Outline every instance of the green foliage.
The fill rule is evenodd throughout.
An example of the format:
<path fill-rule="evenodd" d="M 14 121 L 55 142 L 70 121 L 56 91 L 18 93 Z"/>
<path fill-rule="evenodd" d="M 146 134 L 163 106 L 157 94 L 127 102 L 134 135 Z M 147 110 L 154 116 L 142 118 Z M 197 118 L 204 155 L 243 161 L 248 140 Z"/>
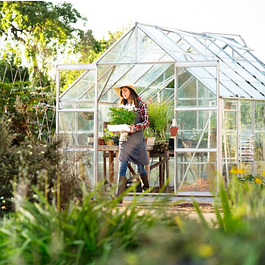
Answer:
<path fill-rule="evenodd" d="M 249 185 L 255 189 L 260 186 L 252 185 L 257 183 L 239 182 L 235 175 L 229 186 L 229 192 L 223 182 L 219 179 L 218 193 L 214 204 L 215 212 L 215 218 L 211 220 L 206 220 L 198 204 L 194 200 L 194 206 L 197 211 L 199 219 L 190 218 L 187 214 L 170 213 L 171 206 L 159 199 L 143 209 L 141 200 L 136 197 L 128 204 L 117 208 L 120 198 L 112 197 L 114 189 L 106 193 L 101 185 L 89 193 L 84 189 L 83 200 L 78 203 L 72 203 L 67 210 L 59 211 L 55 204 L 48 203 L 43 194 L 34 188 L 35 198 L 34 203 L 24 199 L 18 201 L 17 212 L 7 218 L 1 220 L 0 237 L 0 264 L 95 264 L 100 265 L 107 264 L 111 265 L 118 264 L 122 265 L 131 264 L 139 265 L 182 264 L 209 264 L 213 265 L 228 264 L 234 265 L 249 264 L 262 264 L 265 258 L 264 249 L 265 239 L 263 235 L 265 231 L 264 218 L 264 209 L 254 208 L 253 215 L 244 210 L 259 204 L 258 199 L 250 203 L 249 198 L 256 192 L 249 189 Z M 265 198 L 264 189 L 258 189 L 260 201 Z M 136 187 L 131 187 L 128 191 L 133 191 Z"/>
<path fill-rule="evenodd" d="M 265 226 L 263 221 L 265 212 L 264 209 L 265 191 L 263 188 L 263 184 L 258 181 L 242 181 L 235 175 L 243 171 L 238 169 L 238 173 L 234 172 L 228 190 L 221 179 L 219 179 L 219 191 L 216 199 L 215 206 L 216 222 L 213 222 L 213 226 L 207 222 L 199 209 L 198 204 L 194 202 L 194 204 L 200 217 L 201 222 L 204 224 L 204 231 L 216 252 L 208 261 L 211 264 L 261 264 L 265 256 L 262 249 L 265 242 L 265 239 L 261 235 L 265 230 Z"/>
<path fill-rule="evenodd" d="M 48 92 L 48 88 L 36 89 L 22 86 L 28 83 L 22 83 L 20 82 L 13 85 L 10 84 L 0 83 L 0 117 L 4 117 L 6 119 L 10 119 L 11 123 L 11 129 L 16 133 L 18 145 L 26 136 L 33 137 L 31 141 L 37 141 L 41 132 L 41 139 L 45 139 L 50 141 L 55 130 L 55 115 L 54 108 L 49 105 L 54 103 L 52 93 Z"/>
<path fill-rule="evenodd" d="M 170 103 L 160 102 L 162 103 L 157 102 L 153 103 L 154 102 L 148 102 L 148 109 L 149 121 L 150 121 L 149 125 L 150 135 L 151 133 L 156 136 L 156 141 L 162 141 L 166 140 L 166 131 L 169 127 L 169 125 L 172 119 L 173 119 L 173 115 L 174 113 L 172 107 L 168 104 Z"/>
<path fill-rule="evenodd" d="M 19 58 L 15 58 L 16 61 L 21 61 L 22 55 L 21 50 L 24 50 L 27 59 L 30 65 L 30 70 L 34 79 L 38 80 L 42 75 L 41 86 L 45 86 L 45 77 L 41 74 L 47 75 L 47 71 L 49 70 L 49 62 L 52 56 L 54 62 L 57 56 L 70 41 L 76 42 L 76 34 L 80 31 L 73 25 L 80 19 L 84 21 L 87 20 L 82 17 L 78 11 L 72 7 L 72 4 L 68 3 L 53 4 L 52 2 L 38 1 L 4 1 L 1 10 L 1 28 L 3 34 L 6 38 L 4 54 L 4 58 L 8 58 L 10 53 Z M 12 42 L 8 42 L 11 38 Z"/>
<path fill-rule="evenodd" d="M 106 142 L 108 140 L 113 140 L 113 139 L 115 135 L 113 134 L 115 133 L 109 132 L 108 128 L 105 128 L 103 134 L 102 139 Z"/>
<path fill-rule="evenodd" d="M 21 199 L 17 211 L 11 218 L 3 220 L 1 225 L 0 234 L 1 241 L 0 246 L 1 261 L 7 264 L 16 264 L 20 263 L 29 264 L 94 264 L 95 260 L 99 259 L 106 262 L 114 247 L 133 249 L 140 243 L 139 232 L 154 225 L 154 217 L 149 213 L 142 215 L 138 214 L 137 204 L 133 203 L 127 207 L 124 211 L 120 211 L 117 207 L 118 199 L 113 200 L 103 197 L 96 191 L 90 193 L 86 198 L 81 205 L 75 203 L 65 211 L 59 212 L 55 206 L 50 205 L 41 193 L 34 189 L 38 202 L 32 203 L 26 200 Z"/>
<path fill-rule="evenodd" d="M 136 114 L 134 110 L 130 110 L 126 108 L 120 107 L 111 107 L 110 110 L 109 114 L 108 112 L 109 122 L 110 124 L 115 125 L 123 124 L 132 125 L 135 123 L 135 118 Z"/>
<path fill-rule="evenodd" d="M 57 202 L 58 200 L 63 208 L 68 204 L 70 199 L 77 197 L 80 191 L 79 182 L 75 173 L 70 171 L 74 166 L 69 164 L 58 150 L 61 141 L 54 141 L 50 143 L 46 141 L 41 141 L 35 142 L 26 136 L 22 139 L 18 137 L 18 133 L 14 133 L 11 119 L 0 119 L 0 197 L 0 218 L 3 214 L 14 210 L 13 200 L 14 192 L 26 197 L 30 200 L 34 200 L 34 193 L 31 188 L 31 185 L 35 185 L 41 191 L 46 194 L 46 197 L 50 202 L 56 193 L 58 195 Z M 59 193 L 61 189 L 63 192 Z"/>

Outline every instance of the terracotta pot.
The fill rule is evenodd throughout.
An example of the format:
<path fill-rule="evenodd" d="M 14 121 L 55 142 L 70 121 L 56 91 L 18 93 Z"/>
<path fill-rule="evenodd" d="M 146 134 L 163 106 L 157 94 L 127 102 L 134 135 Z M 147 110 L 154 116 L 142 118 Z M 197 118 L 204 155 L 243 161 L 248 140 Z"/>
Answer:
<path fill-rule="evenodd" d="M 105 145 L 105 143 L 104 139 L 100 138 L 98 140 L 98 144 L 101 145 Z"/>
<path fill-rule="evenodd" d="M 225 109 L 231 109 L 232 103 L 233 102 L 226 102 L 225 105 Z"/>
<path fill-rule="evenodd" d="M 172 127 L 170 128 L 171 136 L 176 136 L 179 128 L 177 127 Z"/>

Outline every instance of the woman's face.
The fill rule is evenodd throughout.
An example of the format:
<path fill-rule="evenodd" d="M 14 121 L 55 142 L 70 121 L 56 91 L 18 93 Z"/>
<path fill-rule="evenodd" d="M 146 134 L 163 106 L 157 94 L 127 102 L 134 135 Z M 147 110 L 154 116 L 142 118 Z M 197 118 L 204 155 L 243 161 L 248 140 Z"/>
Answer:
<path fill-rule="evenodd" d="M 124 87 L 121 88 L 123 98 L 128 100 L 130 98 L 131 94 L 130 90 L 128 89 L 130 88 Z"/>

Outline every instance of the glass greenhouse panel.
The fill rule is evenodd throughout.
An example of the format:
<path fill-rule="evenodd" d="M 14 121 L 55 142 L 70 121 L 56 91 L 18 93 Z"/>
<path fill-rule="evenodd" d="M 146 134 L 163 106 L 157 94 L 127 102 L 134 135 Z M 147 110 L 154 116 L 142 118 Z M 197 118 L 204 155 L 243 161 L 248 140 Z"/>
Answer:
<path fill-rule="evenodd" d="M 240 111 L 241 121 L 240 119 L 241 126 L 241 130 L 248 131 L 253 131 L 254 127 L 253 120 L 254 119 L 253 114 L 253 101 L 241 101 L 240 104 Z"/>
<path fill-rule="evenodd" d="M 129 63 L 131 62 L 135 62 L 136 60 L 136 40 L 135 42 L 136 36 L 136 32 L 135 30 L 131 30 L 131 31 L 127 33 L 127 35 L 122 38 L 115 46 L 98 61 L 98 64 L 103 63 L 107 63 L 112 62 L 110 63 L 125 62 Z"/>
<path fill-rule="evenodd" d="M 255 122 L 254 127 L 255 125 L 255 131 L 261 131 L 261 132 L 265 130 L 265 106 L 264 102 L 260 101 L 256 101 L 255 104 Z"/>
<path fill-rule="evenodd" d="M 181 71 L 180 69 L 178 79 L 178 91 L 177 95 L 178 101 L 178 106 L 208 106 L 208 107 L 217 105 L 216 104 L 216 94 L 214 93 L 207 87 L 196 79 L 190 72 L 186 71 Z M 214 81 L 212 85 L 213 87 L 215 82 Z M 216 92 L 216 87 L 215 90 Z"/>
<path fill-rule="evenodd" d="M 150 70 L 153 66 L 153 64 L 137 64 L 135 65 L 131 65 L 131 67 L 127 70 L 129 71 L 124 71 L 124 75 L 121 78 L 119 82 L 119 83 L 123 83 L 123 81 L 127 81 L 130 80 L 130 82 L 135 83 L 144 75 L 150 71 Z M 140 90 L 139 92 L 141 92 Z"/>
<path fill-rule="evenodd" d="M 73 150 L 71 151 L 65 152 L 63 153 L 63 157 L 68 166 L 68 168 L 72 170 L 72 174 L 77 176 L 80 181 L 84 181 L 85 182 L 88 189 L 93 187 L 94 185 L 94 173 L 93 152 L 89 152 L 86 150 Z"/>
<path fill-rule="evenodd" d="M 213 60 L 214 58 L 214 56 L 209 49 L 205 48 L 205 44 L 201 42 L 205 40 L 192 36 L 188 35 L 184 35 L 184 37 L 182 33 L 182 40 L 185 45 L 183 43 L 181 46 L 185 51 L 187 55 L 187 57 L 189 57 L 196 61 L 205 60 Z"/>
<path fill-rule="evenodd" d="M 249 82 L 243 81 L 241 82 L 237 82 L 237 83 L 240 87 L 243 90 L 250 95 L 251 98 L 257 98 L 255 99 L 264 98 L 263 94 L 262 96 L 259 90 L 258 92 L 257 89 L 252 86 L 254 85 L 247 83 Z"/>
<path fill-rule="evenodd" d="M 250 94 L 247 92 L 243 90 L 235 83 L 231 81 L 226 81 L 222 80 L 221 93 L 224 97 L 235 97 L 233 96 L 245 98 L 250 98 Z M 223 88 L 226 88 L 226 90 L 223 90 Z"/>
<path fill-rule="evenodd" d="M 130 71 L 133 67 L 133 65 L 117 65 L 110 70 L 112 71 L 107 74 L 108 75 L 99 76 L 98 80 L 98 98 L 100 98 L 100 101 L 113 103 L 114 102 L 118 99 L 117 95 L 113 89 L 118 82 L 123 78 L 126 73 Z M 100 69 L 105 68 L 104 66 L 99 66 L 98 68 Z"/>
<path fill-rule="evenodd" d="M 265 139 L 264 134 L 265 136 L 265 131 L 263 128 L 263 131 L 255 132 L 254 138 L 255 142 L 254 151 L 254 161 L 258 164 L 263 161 L 265 161 Z M 265 167 L 263 167 L 263 171 L 261 173 L 265 170 Z"/>
<path fill-rule="evenodd" d="M 214 191 L 216 180 L 216 174 L 215 176 L 216 168 L 216 154 L 209 152 L 202 152 L 200 153 L 178 153 L 177 160 L 177 176 L 179 176 L 177 180 L 177 189 L 180 191 Z"/>
<path fill-rule="evenodd" d="M 94 112 L 60 112 L 59 117 L 59 133 L 64 139 L 64 145 L 69 147 L 80 146 L 85 146 L 93 148 L 94 144 Z"/>
<path fill-rule="evenodd" d="M 216 148 L 216 111 L 178 111 L 177 122 L 179 126 L 178 137 L 178 148 Z"/>
<path fill-rule="evenodd" d="M 253 83 L 253 84 L 255 87 L 260 93 L 260 97 L 258 98 L 263 99 L 265 96 L 265 85 L 261 83 Z"/>
<path fill-rule="evenodd" d="M 141 31 L 139 31 L 139 35 L 138 40 L 139 38 L 138 45 L 138 58 L 139 62 L 153 62 L 168 61 L 172 61 L 172 58 L 159 46 L 150 38 L 144 33 Z"/>
<path fill-rule="evenodd" d="M 160 90 L 154 94 L 153 94 L 151 99 L 148 100 L 151 101 L 149 100 L 153 101 L 162 102 L 167 102 L 171 107 L 172 105 L 172 110 L 174 107 L 174 88 L 172 87 L 166 87 L 165 89 L 161 90 Z"/>
<path fill-rule="evenodd" d="M 109 108 L 113 106 L 116 106 L 116 104 L 114 105 L 112 105 L 100 103 L 98 107 L 98 130 L 99 136 L 102 136 L 103 134 L 105 124 L 109 121 L 108 113 L 110 112 Z"/>
<path fill-rule="evenodd" d="M 150 99 L 156 89 L 159 89 L 164 86 L 165 88 L 174 78 L 174 73 L 172 64 L 159 64 L 157 65 L 151 65 L 146 73 L 149 73 L 144 75 L 137 81 L 136 86 L 137 92 L 145 99 Z"/>
<path fill-rule="evenodd" d="M 216 148 L 216 112 L 210 111 L 178 111 L 178 117 L 177 124 L 179 125 L 178 140 L 179 148 Z"/>
<path fill-rule="evenodd" d="M 95 79 L 95 71 L 88 71 L 82 75 L 70 86 L 68 88 L 63 94 L 60 98 L 62 100 L 77 100 L 83 98 L 81 99 L 94 100 L 95 98 L 95 83 L 94 85 Z"/>
<path fill-rule="evenodd" d="M 143 25 L 141 25 L 141 29 L 145 30 L 144 31 L 144 32 L 148 32 L 156 42 L 160 43 L 168 49 L 171 50 L 175 48 L 176 48 L 176 43 L 169 38 L 166 34 L 166 33 L 161 30 L 158 29 L 151 26 Z"/>

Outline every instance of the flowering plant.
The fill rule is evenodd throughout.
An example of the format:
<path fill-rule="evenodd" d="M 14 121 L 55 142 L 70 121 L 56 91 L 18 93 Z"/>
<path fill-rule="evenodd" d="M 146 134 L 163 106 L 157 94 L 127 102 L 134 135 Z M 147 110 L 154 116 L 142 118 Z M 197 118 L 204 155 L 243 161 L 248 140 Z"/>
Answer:
<path fill-rule="evenodd" d="M 109 123 L 112 125 L 125 124 L 129 125 L 133 125 L 135 121 L 135 117 L 136 115 L 135 111 L 136 109 L 134 105 L 120 105 L 117 107 L 111 107 L 109 112 L 108 115 L 110 119 L 109 118 Z"/>
<path fill-rule="evenodd" d="M 265 180 L 262 178 L 265 177 L 265 171 L 262 172 L 262 176 L 264 177 L 256 176 L 251 175 L 253 174 L 247 174 L 245 170 L 246 169 L 238 169 L 235 165 L 230 171 L 231 174 L 240 174 L 240 178 L 239 176 L 238 179 L 240 182 L 246 182 L 251 183 L 260 184 L 264 186 L 265 186 Z"/>

